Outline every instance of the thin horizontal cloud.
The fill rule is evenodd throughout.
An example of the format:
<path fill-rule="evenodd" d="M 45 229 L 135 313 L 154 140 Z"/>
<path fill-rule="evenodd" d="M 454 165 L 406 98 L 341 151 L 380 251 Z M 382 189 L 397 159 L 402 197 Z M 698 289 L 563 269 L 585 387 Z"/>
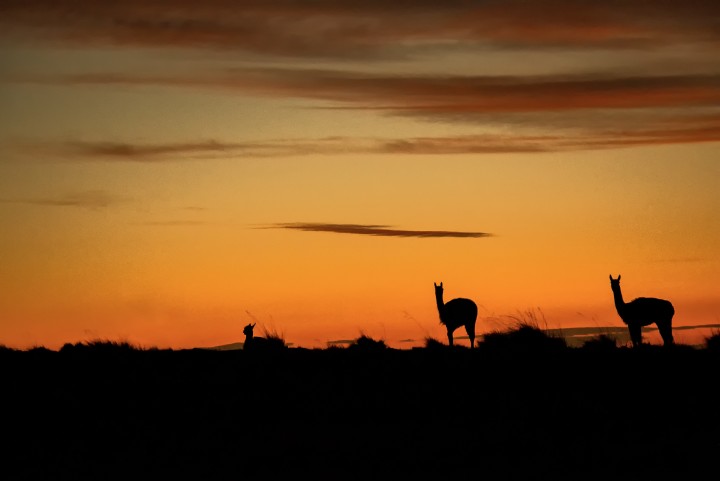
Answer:
<path fill-rule="evenodd" d="M 545 332 L 551 336 L 564 338 L 570 346 L 582 346 L 585 342 L 596 339 L 600 336 L 606 336 L 617 341 L 615 343 L 624 344 L 631 342 L 627 326 L 607 326 L 605 327 L 591 326 L 585 327 L 576 327 L 566 328 L 546 329 Z M 673 326 L 673 331 L 690 331 L 720 328 L 720 324 L 703 324 L 697 325 Z M 659 330 L 654 326 L 648 326 L 643 328 L 643 332 L 653 332 Z"/>
<path fill-rule="evenodd" d="M 399 2 L 379 0 L 316 0 L 311 2 L 298 0 L 208 0 L 201 2 L 178 0 L 151 3 L 131 0 L 122 2 L 99 2 L 92 0 L 35 0 L 26 2 L 6 2 L 0 5 L 0 29 L 6 37 L 83 46 L 91 44 L 113 46 L 190 48 L 239 51 L 282 57 L 380 58 L 416 52 L 429 45 L 477 44 L 517 48 L 571 47 L 576 48 L 650 48 L 671 43 L 706 43 L 717 46 L 720 38 L 720 6 L 713 0 L 639 2 L 635 0 L 604 2 L 573 0 L 471 2 L 463 0 L 429 1 Z"/>
<path fill-rule="evenodd" d="M 212 88 L 229 90 L 246 95 L 250 93 L 279 98 L 302 98 L 332 102 L 335 108 L 365 108 L 398 115 L 436 116 L 441 121 L 443 116 L 454 115 L 543 112 L 558 112 L 601 109 L 637 109 L 720 106 L 720 74 L 636 75 L 630 76 L 602 74 L 519 76 L 384 75 L 332 70 L 302 69 L 260 69 L 242 68 L 191 76 L 133 75 L 114 73 L 102 73 L 55 76 L 32 75 L 5 77 L 5 81 L 79 85 L 119 85 Z"/>
<path fill-rule="evenodd" d="M 392 228 L 391 226 L 379 225 L 349 224 L 311 223 L 279 223 L 266 226 L 261 228 L 296 230 L 310 232 L 320 232 L 344 234 L 364 235 L 386 237 L 408 237 L 431 238 L 443 238 L 447 237 L 462 238 L 475 238 L 492 237 L 491 233 L 435 230 L 405 230 Z"/>
<path fill-rule="evenodd" d="M 84 162 L 144 162 L 151 163 L 193 160 L 210 160 L 218 158 L 262 158 L 313 155 L 337 156 L 345 154 L 382 154 L 435 155 L 558 152 L 611 149 L 647 145 L 720 142 L 720 114 L 701 116 L 678 116 L 672 119 L 664 119 L 659 116 L 647 120 L 644 125 L 620 125 L 615 128 L 593 129 L 588 125 L 581 129 L 556 126 L 554 133 L 523 134 L 524 125 L 502 134 L 393 138 L 359 138 L 341 137 L 280 139 L 251 142 L 226 142 L 218 140 L 154 144 L 123 142 L 100 142 L 72 141 L 61 143 L 22 144 L 21 149 L 28 152 L 61 157 Z"/>
<path fill-rule="evenodd" d="M 508 153 L 559 152 L 612 149 L 648 145 L 695 143 L 720 141 L 720 119 L 714 119 L 705 125 L 692 126 L 668 125 L 653 129 L 646 129 L 641 126 L 634 130 L 576 131 L 559 131 L 554 134 L 540 135 L 491 135 L 413 138 L 385 142 L 379 150 L 389 153 L 418 154 L 463 154 Z"/>
<path fill-rule="evenodd" d="M 126 201 L 127 199 L 106 192 L 101 190 L 87 190 L 89 191 L 74 192 L 52 197 L 30 198 L 8 198 L 0 199 L 1 203 L 9 203 L 30 205 L 56 207 L 74 207 L 90 209 L 94 210 L 106 208 Z"/>
<path fill-rule="evenodd" d="M 561 335 L 567 337 L 584 337 L 602 335 L 627 334 L 628 330 L 627 326 L 613 326 L 601 327 L 594 326 L 590 327 L 574 327 L 568 328 L 546 329 L 547 333 Z M 695 325 L 673 326 L 673 330 L 692 330 L 697 329 L 720 328 L 720 324 L 703 324 L 699 325 Z M 651 326 L 643 327 L 643 331 L 657 331 L 657 327 Z"/>
<path fill-rule="evenodd" d="M 195 160 L 204 160 L 220 158 L 267 157 L 292 156 L 314 154 L 322 154 L 326 155 L 348 153 L 375 152 L 384 150 L 380 141 L 370 139 L 335 137 L 304 139 L 279 139 L 264 141 L 230 142 L 210 140 L 191 142 L 157 143 L 112 142 L 98 141 L 34 142 L 23 142 L 17 144 L 18 149 L 27 153 L 48 156 L 58 156 L 78 161 L 97 162 L 121 162 L 156 163 Z"/>
<path fill-rule="evenodd" d="M 223 144 L 212 141 L 207 142 L 164 144 L 138 144 L 107 142 L 69 142 L 64 145 L 69 152 L 81 155 L 102 157 L 141 158 L 157 158 L 179 154 L 202 154 L 221 153 L 231 149 L 238 149 L 243 146 L 235 144 Z"/>
<path fill-rule="evenodd" d="M 215 158 L 220 156 L 249 154 L 253 156 L 260 156 L 264 153 L 263 146 L 252 142 L 240 143 L 232 143 L 211 140 L 207 141 L 168 143 L 160 143 L 94 142 L 72 141 L 53 144 L 47 144 L 40 146 L 49 152 L 82 159 L 110 161 L 119 160 L 141 162 L 161 162 L 194 159 L 202 159 Z M 281 151 L 280 146 L 275 146 L 275 150 Z"/>

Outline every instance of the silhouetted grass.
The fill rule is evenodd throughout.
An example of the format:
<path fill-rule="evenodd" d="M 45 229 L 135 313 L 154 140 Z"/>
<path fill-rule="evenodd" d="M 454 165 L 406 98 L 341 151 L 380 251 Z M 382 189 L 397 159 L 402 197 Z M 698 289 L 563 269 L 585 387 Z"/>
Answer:
<path fill-rule="evenodd" d="M 380 340 L 376 340 L 369 336 L 363 334 L 352 343 L 345 349 L 362 351 L 366 352 L 370 352 L 389 349 L 384 341 Z"/>
<path fill-rule="evenodd" d="M 141 347 L 133 345 L 126 341 L 117 341 L 96 339 L 74 343 L 76 344 L 68 343 L 65 344 L 60 348 L 60 352 L 80 351 L 87 352 L 107 353 L 108 352 L 119 352 L 138 351 L 143 350 Z"/>
<path fill-rule="evenodd" d="M 541 328 L 532 320 L 518 319 L 515 325 L 509 328 L 505 331 L 496 331 L 485 334 L 479 346 L 487 350 L 500 351 L 506 351 L 515 353 L 518 351 L 554 351 L 568 349 L 567 344 L 564 338 L 551 335 Z"/>
<path fill-rule="evenodd" d="M 446 349 L 449 347 L 448 345 L 435 338 L 429 336 L 424 338 L 424 348 L 431 350 L 435 350 Z"/>
<path fill-rule="evenodd" d="M 704 342 L 705 349 L 716 352 L 720 352 L 720 330 L 713 330 L 710 335 L 705 337 Z"/>
<path fill-rule="evenodd" d="M 326 351 L 333 352 L 345 350 L 347 346 L 342 345 L 344 344 L 336 343 L 330 343 L 324 348 L 316 348 L 312 350 L 317 351 Z"/>
<path fill-rule="evenodd" d="M 589 339 L 584 342 L 581 347 L 582 349 L 596 351 L 606 351 L 613 350 L 618 348 L 618 342 L 616 338 L 612 336 L 605 334 L 600 334 Z"/>
<path fill-rule="evenodd" d="M 274 349 L 284 349 L 289 347 L 289 346 L 284 337 L 283 334 L 274 329 L 270 329 L 263 327 L 263 337 L 265 340 L 263 343 L 265 348 Z"/>
<path fill-rule="evenodd" d="M 125 342 L 97 341 L 67 344 L 57 352 L 38 347 L 27 352 L 1 348 L 6 419 L 3 427 L 6 440 L 12 440 L 4 455 L 4 475 L 18 467 L 24 475 L 4 479 L 164 479 L 181 476 L 202 479 L 279 479 L 324 473 L 344 479 L 349 472 L 361 480 L 381 473 L 404 479 L 450 478 L 531 479 L 617 479 L 623 473 L 653 475 L 672 473 L 677 479 L 705 479 L 698 476 L 715 462 L 717 445 L 708 442 L 720 429 L 720 396 L 713 383 L 720 361 L 717 349 L 664 348 L 656 345 L 635 349 L 615 346 L 611 338 L 600 336 L 581 348 L 570 348 L 535 323 L 518 322 L 506 331 L 486 334 L 473 351 L 426 337 L 425 347 L 399 351 L 363 333 L 350 346 L 321 349 L 283 348 L 281 354 L 257 355 L 236 351 L 144 349 Z"/>

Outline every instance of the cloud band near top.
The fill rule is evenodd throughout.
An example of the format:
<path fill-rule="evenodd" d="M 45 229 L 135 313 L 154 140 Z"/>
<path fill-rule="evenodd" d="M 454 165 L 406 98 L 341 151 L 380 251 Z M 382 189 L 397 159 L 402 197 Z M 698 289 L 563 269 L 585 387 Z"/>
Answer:
<path fill-rule="evenodd" d="M 380 0 L 206 0 L 202 2 L 187 0 L 101 2 L 92 0 L 35 0 L 0 3 L 0 41 L 18 45 L 108 47 L 141 49 L 174 48 L 196 52 L 201 49 L 232 53 L 231 58 L 190 69 L 168 68 L 166 63 L 136 71 L 111 64 L 87 72 L 70 68 L 41 71 L 19 68 L 0 74 L 0 82 L 77 86 L 164 87 L 220 91 L 245 96 L 310 100 L 316 108 L 365 110 L 414 120 L 494 127 L 505 134 L 429 138 L 353 139 L 351 143 L 312 139 L 238 143 L 190 140 L 174 144 L 142 145 L 127 141 L 66 144 L 65 152 L 83 159 L 152 161 L 234 156 L 262 157 L 307 154 L 375 153 L 434 154 L 565 151 L 720 141 L 720 71 L 716 53 L 720 48 L 720 3 L 716 0 L 591 1 L 583 0 L 414 1 L 409 3 Z M 511 50 L 536 53 L 541 50 L 555 58 L 567 53 L 574 56 L 583 48 L 587 65 L 582 70 L 538 66 L 527 73 L 501 74 L 472 69 L 475 74 L 451 75 L 442 60 L 445 53 L 472 52 L 480 66 L 487 51 L 503 54 Z M 437 58 L 424 64 L 435 71 L 379 70 L 387 59 L 420 60 Z M 667 48 L 663 59 L 638 66 L 612 54 L 632 52 L 636 59 Z M 679 59 L 686 50 L 695 56 L 690 69 Z M 306 59 L 331 57 L 335 62 L 311 64 Z M 609 58 L 608 67 L 598 67 L 598 59 Z M 360 68 L 349 59 L 363 59 Z"/>
<path fill-rule="evenodd" d="M 186 0 L 108 2 L 92 0 L 34 0 L 0 2 L 0 30 L 9 36 L 74 45 L 189 48 L 241 51 L 268 56 L 289 57 L 378 58 L 407 55 L 431 46 L 478 44 L 507 48 L 649 48 L 670 43 L 703 43 L 717 46 L 720 41 L 720 3 L 715 0 L 697 0 L 682 2 L 675 0 L 618 0 L 607 2 L 584 0 L 559 0 L 529 1 L 523 0 L 473 1 L 461 0 L 394 2 L 383 0 L 206 0 L 202 1 Z"/>

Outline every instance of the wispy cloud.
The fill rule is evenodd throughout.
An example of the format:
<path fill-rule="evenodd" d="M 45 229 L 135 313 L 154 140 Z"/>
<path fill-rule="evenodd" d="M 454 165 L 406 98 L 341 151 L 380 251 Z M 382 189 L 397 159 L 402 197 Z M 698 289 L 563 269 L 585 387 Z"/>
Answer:
<path fill-rule="evenodd" d="M 102 209 L 128 200 L 101 190 L 89 190 L 87 191 L 69 193 L 62 195 L 52 197 L 30 198 L 6 198 L 0 199 L 0 202 L 41 206 L 60 207 L 76 207 L 90 209 Z"/>
<path fill-rule="evenodd" d="M 242 68 L 195 75 L 174 76 L 104 73 L 65 75 L 31 75 L 5 77 L 6 81 L 85 85 L 155 85 L 175 87 L 218 88 L 273 97 L 304 98 L 333 102 L 336 107 L 372 109 L 398 115 L 432 116 L 482 114 L 548 112 L 606 109 L 637 109 L 720 106 L 720 74 L 628 75 L 597 73 L 530 76 L 508 76 L 384 75 L 334 70 L 265 68 Z"/>
<path fill-rule="evenodd" d="M 0 76 L 0 81 L 52 85 L 162 87 L 214 90 L 245 96 L 311 100 L 313 108 L 370 110 L 382 115 L 504 129 L 505 135 L 422 138 L 372 139 L 291 139 L 257 142 L 190 141 L 182 143 L 144 144 L 129 142 L 78 142 L 64 144 L 65 153 L 85 160 L 156 162 L 236 156 L 264 157 L 308 154 L 377 153 L 435 154 L 558 151 L 720 141 L 720 70 L 715 59 L 720 43 L 720 3 L 713 0 L 639 2 L 635 0 L 604 2 L 577 0 L 467 2 L 462 0 L 412 2 L 412 6 L 380 0 L 237 0 L 142 2 L 98 2 L 91 0 L 38 0 L 0 4 L 0 40 L 56 46 L 157 48 L 202 49 L 233 53 L 223 58 L 241 59 L 243 67 L 222 68 L 210 61 L 202 69 L 152 68 L 134 73 L 128 69 L 113 71 L 81 71 L 63 75 L 18 69 Z M 443 61 L 432 61 L 448 51 L 473 52 L 482 63 L 483 53 L 499 50 L 541 50 L 574 55 L 586 49 L 587 70 L 566 71 L 538 66 L 536 75 L 448 75 Z M 656 65 L 648 70 L 621 62 L 597 66 L 621 49 L 637 53 L 669 47 L 689 49 L 701 58 L 702 68 L 685 70 Z M 412 68 L 379 73 L 389 57 L 422 60 L 425 74 L 411 74 Z M 362 58 L 362 72 L 356 64 L 341 61 Z M 301 58 L 303 67 L 297 68 L 291 58 Z M 307 67 L 334 65 L 331 69 Z M 677 51 L 668 57 L 681 58 Z"/>
<path fill-rule="evenodd" d="M 184 160 L 216 158 L 222 156 L 247 154 L 251 156 L 267 155 L 270 147 L 250 142 L 242 143 L 232 143 L 209 140 L 208 141 L 165 143 L 98 142 L 78 141 L 70 141 L 62 143 L 49 143 L 29 145 L 25 144 L 26 148 L 30 150 L 43 150 L 47 153 L 58 154 L 76 159 L 96 161 L 107 161 L 160 162 Z M 279 146 L 273 146 L 276 150 L 280 150 Z"/>
<path fill-rule="evenodd" d="M 312 2 L 297 0 L 208 0 L 201 2 L 182 0 L 159 2 L 99 2 L 92 0 L 34 0 L 30 2 L 6 2 L 0 6 L 0 31 L 9 36 L 76 45 L 98 44 L 114 46 L 190 48 L 239 51 L 283 57 L 379 58 L 406 54 L 437 45 L 477 44 L 516 48 L 572 47 L 577 48 L 651 48 L 669 43 L 705 43 L 717 46 L 720 39 L 720 6 L 713 0 L 639 2 L 635 0 L 604 2 L 572 0 L 468 2 L 464 0 L 414 1 L 410 9 L 406 3 L 381 0 L 317 0 Z"/>
<path fill-rule="evenodd" d="M 58 156 L 78 161 L 97 162 L 121 162 L 156 163 L 195 160 L 205 160 L 219 158 L 268 157 L 291 156 L 314 154 L 322 154 L 326 155 L 348 153 L 377 152 L 385 151 L 384 143 L 376 139 L 371 139 L 336 137 L 310 138 L 278 139 L 262 141 L 230 142 L 215 140 L 207 140 L 191 142 L 158 143 L 85 141 L 47 142 L 38 141 L 34 142 L 26 141 L 15 143 L 18 149 L 27 153 L 48 156 Z"/>
<path fill-rule="evenodd" d="M 568 139 L 561 140 L 553 136 L 531 136 L 484 135 L 480 136 L 466 136 L 392 139 L 335 137 L 330 138 L 282 139 L 244 143 L 213 141 L 203 142 L 152 144 L 124 142 L 89 142 L 71 141 L 63 143 L 23 143 L 20 148 L 25 152 L 61 157 L 84 162 L 124 162 L 155 163 L 222 158 L 252 158 L 311 155 L 331 155 L 373 153 L 434 154 L 526 152 L 579 149 L 582 141 L 576 139 L 576 146 Z"/>
<path fill-rule="evenodd" d="M 315 155 L 336 156 L 346 154 L 379 154 L 439 155 L 501 153 L 567 152 L 574 151 L 610 149 L 645 145 L 676 144 L 720 141 L 720 113 L 715 115 L 691 116 L 676 118 L 658 116 L 645 124 L 604 126 L 593 129 L 578 120 L 574 128 L 558 123 L 552 132 L 530 133 L 525 121 L 504 133 L 495 134 L 392 138 L 331 137 L 319 138 L 294 138 L 244 142 L 230 142 L 215 140 L 169 143 L 98 142 L 84 141 L 21 143 L 19 147 L 21 151 L 85 162 L 124 162 L 155 163 L 224 158 L 258 158 Z M 636 121 L 643 117 L 631 116 Z"/>
<path fill-rule="evenodd" d="M 222 153 L 232 150 L 240 150 L 246 146 L 235 144 L 225 144 L 213 141 L 206 142 L 162 144 L 138 144 L 114 142 L 68 142 L 62 145 L 70 154 L 91 157 L 132 159 L 141 160 L 158 159 L 180 155 L 208 155 Z"/>
<path fill-rule="evenodd" d="M 365 235 L 387 237 L 408 237 L 431 238 L 451 237 L 458 238 L 480 238 L 493 236 L 489 233 L 479 232 L 445 231 L 446 230 L 406 230 L 393 228 L 392 226 L 380 225 L 348 224 L 314 223 L 278 223 L 259 228 L 299 230 L 310 232 L 321 232 L 343 234 Z"/>
<path fill-rule="evenodd" d="M 170 144 L 136 144 L 120 142 L 69 142 L 63 146 L 66 152 L 83 158 L 157 161 L 187 158 L 208 158 L 228 155 L 267 156 L 353 152 L 452 153 L 525 152 L 614 148 L 639 145 L 687 143 L 720 141 L 720 74 L 647 76 L 616 76 L 600 74 L 499 77 L 477 76 L 408 76 L 367 74 L 326 70 L 243 69 L 206 76 L 183 78 L 103 74 L 45 77 L 26 77 L 22 80 L 53 83 L 156 85 L 228 89 L 245 95 L 249 93 L 271 97 L 315 99 L 320 108 L 373 110 L 381 114 L 408 117 L 431 122 L 462 123 L 483 126 L 511 126 L 512 132 L 501 136 L 389 139 L 354 139 L 349 143 L 337 138 L 315 139 L 293 139 L 257 142 L 224 142 L 212 140 Z"/>

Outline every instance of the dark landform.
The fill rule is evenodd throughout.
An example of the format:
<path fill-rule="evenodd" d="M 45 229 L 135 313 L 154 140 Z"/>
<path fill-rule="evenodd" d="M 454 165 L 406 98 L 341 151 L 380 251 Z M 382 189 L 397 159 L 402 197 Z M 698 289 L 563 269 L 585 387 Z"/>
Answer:
<path fill-rule="evenodd" d="M 720 394 L 717 390 L 720 354 L 716 335 L 704 347 L 644 345 L 638 348 L 618 347 L 612 339 L 602 336 L 577 349 L 536 329 L 519 330 L 487 337 L 473 350 L 461 346 L 449 347 L 430 339 L 424 348 L 396 350 L 364 336 L 346 348 L 311 349 L 279 347 L 262 350 L 176 350 L 142 349 L 125 344 L 101 341 L 66 345 L 58 351 L 37 348 L 25 351 L 0 348 L 3 389 L 3 480 L 109 479 L 371 479 L 578 479 L 684 479 L 717 477 L 720 457 Z"/>

